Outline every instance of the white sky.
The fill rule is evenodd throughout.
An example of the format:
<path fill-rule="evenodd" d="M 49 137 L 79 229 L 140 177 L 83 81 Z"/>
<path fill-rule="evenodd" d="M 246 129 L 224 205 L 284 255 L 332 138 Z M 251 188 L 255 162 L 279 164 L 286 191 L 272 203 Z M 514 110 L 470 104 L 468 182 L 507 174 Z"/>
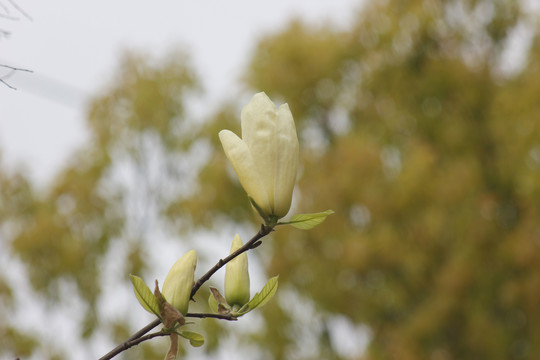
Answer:
<path fill-rule="evenodd" d="M 181 46 L 190 53 L 195 70 L 201 75 L 209 104 L 214 104 L 238 90 L 238 78 L 243 65 L 247 62 L 257 39 L 263 34 L 281 29 L 292 17 L 300 17 L 312 23 L 330 21 L 339 26 L 347 25 L 358 7 L 359 0 L 275 0 L 271 2 L 240 0 L 212 0 L 192 1 L 176 0 L 140 1 L 118 0 L 113 1 L 33 0 L 17 0 L 17 4 L 32 17 L 32 22 L 13 9 L 8 0 L 0 0 L 20 21 L 11 21 L 0 18 L 0 29 L 12 32 L 8 39 L 0 38 L 0 63 L 33 70 L 33 74 L 17 73 L 7 81 L 19 89 L 15 91 L 0 85 L 0 150 L 3 162 L 12 167 L 24 167 L 39 185 L 52 178 L 72 151 L 86 139 L 84 120 L 85 105 L 88 99 L 107 84 L 118 63 L 119 56 L 126 49 L 145 51 L 158 56 L 177 46 Z M 0 76 L 6 70 L 0 69 Z"/>

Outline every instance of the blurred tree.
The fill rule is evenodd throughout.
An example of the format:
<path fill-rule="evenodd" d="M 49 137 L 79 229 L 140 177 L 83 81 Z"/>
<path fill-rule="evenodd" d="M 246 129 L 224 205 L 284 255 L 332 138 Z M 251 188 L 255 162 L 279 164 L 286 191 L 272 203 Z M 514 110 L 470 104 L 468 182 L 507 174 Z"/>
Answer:
<path fill-rule="evenodd" d="M 534 359 L 540 356 L 540 312 L 536 305 L 540 300 L 539 156 L 540 129 L 538 123 L 539 47 L 537 17 L 516 1 L 379 1 L 363 8 L 351 30 L 339 32 L 327 27 L 311 28 L 296 21 L 280 33 L 261 40 L 244 80 L 255 91 L 264 90 L 273 97 L 289 102 L 304 142 L 302 175 L 299 182 L 298 211 L 336 210 L 336 215 L 315 231 L 301 233 L 293 229 L 278 229 L 269 272 L 279 274 L 282 285 L 289 284 L 314 302 L 319 312 L 345 315 L 357 324 L 368 324 L 371 335 L 366 357 L 376 359 Z M 265 333 L 255 338 L 277 359 L 311 357 L 291 352 L 295 324 L 289 310 L 280 303 L 265 310 Z M 517 74 L 505 70 L 505 61 L 516 42 L 526 42 L 528 35 L 532 39 L 526 65 Z M 340 358 L 323 331 L 318 331 L 320 356 Z M 201 182 L 202 194 L 218 186 L 215 182 Z M 229 204 L 222 210 L 232 214 L 237 210 Z M 516 37 L 525 28 L 527 36 Z M 218 187 L 227 194 L 223 183 Z"/>
<path fill-rule="evenodd" d="M 16 233 L 21 231 L 22 221 L 32 209 L 35 203 L 34 195 L 30 184 L 23 174 L 16 172 L 12 174 L 2 169 L 0 172 L 0 246 L 4 247 L 6 233 Z M 28 332 L 17 328 L 14 324 L 10 324 L 7 318 L 8 312 L 13 311 L 16 305 L 14 299 L 14 290 L 6 276 L 6 272 L 10 269 L 2 265 L 2 274 L 0 274 L 0 344 L 1 352 L 16 354 L 23 356 L 27 356 L 31 354 L 38 345 L 38 341 Z M 4 252 L 3 257 L 7 256 Z M 5 165 L 0 162 L 0 165 Z"/>
<path fill-rule="evenodd" d="M 0 238 L 11 255 L 24 263 L 32 288 L 45 299 L 50 307 L 59 306 L 73 298 L 79 298 L 85 306 L 80 337 L 90 339 L 96 330 L 112 334 L 114 340 L 120 342 L 125 334 L 131 330 L 128 325 L 129 318 L 100 318 L 98 303 L 108 296 L 101 293 L 103 283 L 120 276 L 120 282 L 127 283 L 129 273 L 143 274 L 148 260 L 149 235 L 154 231 L 159 213 L 163 211 L 170 201 L 192 187 L 198 161 L 201 144 L 192 136 L 189 121 L 184 121 L 186 98 L 198 91 L 197 78 L 189 68 L 187 57 L 178 51 L 159 61 L 133 54 L 126 55 L 121 64 L 121 70 L 104 95 L 95 99 L 90 108 L 88 123 L 92 140 L 75 154 L 69 163 L 46 190 L 36 196 L 27 181 L 19 176 L 4 179 L 0 177 L 2 196 L 0 211 L 3 226 Z M 18 323 L 2 322 L 2 340 L 27 341 L 22 352 L 16 343 L 11 347 L 0 346 L 0 354 L 29 355 L 34 350 L 43 358 L 51 357 L 44 348 L 24 338 L 25 334 L 16 332 Z M 125 264 L 121 274 L 106 273 L 108 255 L 119 244 L 126 244 L 124 253 L 116 251 L 113 259 L 116 264 Z M 7 284 L 1 286 L 0 296 L 8 303 L 13 289 Z M 146 357 L 153 352 L 148 346 L 142 349 Z"/>

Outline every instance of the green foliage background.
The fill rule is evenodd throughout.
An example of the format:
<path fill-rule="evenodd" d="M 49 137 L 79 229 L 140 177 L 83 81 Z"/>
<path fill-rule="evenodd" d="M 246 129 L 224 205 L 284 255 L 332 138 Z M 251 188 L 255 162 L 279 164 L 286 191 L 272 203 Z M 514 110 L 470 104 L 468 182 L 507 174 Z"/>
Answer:
<path fill-rule="evenodd" d="M 336 213 L 311 232 L 282 227 L 257 251 L 267 256 L 268 274 L 280 274 L 280 289 L 293 289 L 315 309 L 319 323 L 317 356 L 298 353 L 294 329 L 313 326 L 309 323 L 298 323 L 284 301 L 273 301 L 263 309 L 264 328 L 241 341 L 257 346 L 259 358 L 316 358 L 339 359 L 343 356 L 325 329 L 332 316 L 342 316 L 369 329 L 369 344 L 361 359 L 538 359 L 540 355 L 540 45 L 537 16 L 515 0 L 398 1 L 368 2 L 349 29 L 341 30 L 293 21 L 284 31 L 261 38 L 242 80 L 250 92 L 264 91 L 277 102 L 289 102 L 301 138 L 302 164 L 294 212 L 314 212 L 332 208 Z M 94 101 L 87 117 L 93 141 L 79 152 L 45 192 L 39 194 L 22 174 L 0 172 L 0 213 L 3 248 L 26 264 L 32 287 L 52 303 L 57 302 L 60 283 L 72 282 L 87 306 L 81 337 L 86 338 L 101 330 L 119 342 L 132 332 L 127 322 L 113 323 L 96 315 L 97 300 L 101 294 L 99 264 L 115 242 L 129 242 L 125 274 L 148 272 L 144 249 L 151 235 L 137 230 L 137 220 L 144 219 L 144 212 L 132 212 L 132 197 L 153 208 L 178 236 L 202 229 L 217 229 L 226 221 L 258 224 L 245 195 L 227 165 L 216 134 L 224 127 L 239 132 L 239 102 L 231 100 L 202 123 L 191 121 L 185 104 L 201 90 L 187 58 L 180 51 L 157 63 L 141 55 L 127 55 L 109 89 Z M 66 358 L 62 349 L 49 349 L 26 331 L 0 318 L 0 354 L 25 356 L 35 353 L 51 358 Z M 532 32 L 532 40 L 524 68 L 512 74 L 501 70 L 517 28 Z M 207 335 L 206 351 L 213 352 L 227 333 L 227 325 L 205 320 L 201 323 Z M 113 175 L 123 165 L 133 169 L 136 192 L 130 192 Z M 11 286 L 0 273 L 0 300 L 6 309 L 16 307 Z M 150 345 L 129 352 L 147 358 L 162 358 L 166 349 Z M 204 162 L 195 166 L 199 149 L 208 151 Z M 149 178 L 152 170 L 161 173 L 159 181 Z M 159 162 L 148 154 L 159 154 Z"/>

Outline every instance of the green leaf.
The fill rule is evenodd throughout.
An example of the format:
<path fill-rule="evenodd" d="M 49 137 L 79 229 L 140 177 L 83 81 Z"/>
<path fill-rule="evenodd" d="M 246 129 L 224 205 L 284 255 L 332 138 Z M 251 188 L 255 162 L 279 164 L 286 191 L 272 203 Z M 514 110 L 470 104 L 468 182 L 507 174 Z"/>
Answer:
<path fill-rule="evenodd" d="M 260 292 L 255 294 L 253 298 L 236 313 L 233 313 L 234 316 L 240 316 L 245 314 L 250 311 L 263 306 L 274 296 L 277 290 L 278 284 L 278 277 L 280 276 L 275 276 L 268 280 L 268 281 Z"/>
<path fill-rule="evenodd" d="M 134 289 L 135 294 L 138 300 L 145 310 L 156 315 L 161 319 L 160 312 L 160 307 L 157 299 L 152 293 L 148 287 L 140 277 L 130 274 L 130 276 Z"/>
<path fill-rule="evenodd" d="M 317 213 L 303 214 L 298 214 L 291 217 L 289 221 L 285 222 L 281 222 L 276 225 L 285 225 L 289 224 L 299 229 L 305 230 L 309 230 L 322 223 L 326 218 L 328 216 L 335 212 L 332 210 L 325 210 L 327 211 Z"/>
<path fill-rule="evenodd" d="M 239 316 L 243 315 L 247 313 L 251 310 L 249 306 L 249 304 L 244 304 L 238 311 L 234 312 L 233 311 L 233 316 Z"/>
<path fill-rule="evenodd" d="M 194 347 L 199 347 L 203 345 L 205 341 L 204 336 L 198 333 L 193 332 L 189 331 L 181 331 L 183 332 L 178 332 L 179 335 L 189 340 L 190 344 Z"/>

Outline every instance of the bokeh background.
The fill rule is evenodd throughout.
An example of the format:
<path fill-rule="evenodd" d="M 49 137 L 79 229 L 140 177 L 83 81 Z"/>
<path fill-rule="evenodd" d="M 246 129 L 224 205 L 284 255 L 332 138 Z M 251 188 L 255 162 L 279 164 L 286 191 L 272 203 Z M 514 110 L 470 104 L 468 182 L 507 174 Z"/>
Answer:
<path fill-rule="evenodd" d="M 312 212 L 333 209 L 336 213 L 312 231 L 280 228 L 250 256 L 254 292 L 271 276 L 280 275 L 279 295 L 261 310 L 231 324 L 207 319 L 195 324 L 207 337 L 203 348 L 184 347 L 182 357 L 188 359 L 495 359 L 540 359 L 540 68 L 539 7 L 535 1 L 487 0 L 388 0 L 361 2 L 309 2 L 271 6 L 244 2 L 206 2 L 202 5 L 166 2 L 153 5 L 101 5 L 102 20 L 88 9 L 62 3 L 46 6 L 61 19 L 69 19 L 61 33 L 35 36 L 44 41 L 23 44 L 36 51 L 31 60 L 1 52 L 1 63 L 33 69 L 35 74 L 14 73 L 8 80 L 18 91 L 0 86 L 1 129 L 12 129 L 44 101 L 83 110 L 82 124 L 65 126 L 75 139 L 55 165 L 21 165 L 14 160 L 17 147 L 44 149 L 62 141 L 63 128 L 48 132 L 55 113 L 38 112 L 39 125 L 25 127 L 23 137 L 0 137 L 8 146 L 0 168 L 0 359 L 96 359 L 153 318 L 138 305 L 129 284 L 128 273 L 140 275 L 149 283 L 163 279 L 170 265 L 189 247 L 199 251 L 199 275 L 226 253 L 235 231 L 247 240 L 259 225 L 221 150 L 216 133 L 223 128 L 239 131 L 239 111 L 255 91 L 264 91 L 277 103 L 288 102 L 296 120 L 303 158 L 292 212 Z M 0 40 L 4 50 L 21 45 L 17 36 L 55 18 L 40 17 L 44 5 L 19 2 L 33 19 L 22 16 L 20 22 L 0 18 L 2 28 L 13 28 L 12 36 Z M 166 341 L 157 340 L 124 352 L 123 359 L 162 359 L 167 349 Z M 104 34 L 116 39 L 102 58 L 90 38 Z M 159 38 L 148 28 L 169 29 L 153 23 L 158 13 L 163 23 L 189 27 L 181 35 L 165 29 Z M 41 61 L 66 72 L 53 80 L 38 72 Z M 209 290 L 202 288 L 192 309 L 204 311 Z M 65 45 L 64 52 L 47 51 L 50 42 Z M 79 74 L 91 74 L 92 81 L 77 83 Z M 127 40 L 134 30 L 143 42 Z M 213 284 L 221 287 L 219 274 Z M 89 39 L 73 37 L 80 32 Z"/>

